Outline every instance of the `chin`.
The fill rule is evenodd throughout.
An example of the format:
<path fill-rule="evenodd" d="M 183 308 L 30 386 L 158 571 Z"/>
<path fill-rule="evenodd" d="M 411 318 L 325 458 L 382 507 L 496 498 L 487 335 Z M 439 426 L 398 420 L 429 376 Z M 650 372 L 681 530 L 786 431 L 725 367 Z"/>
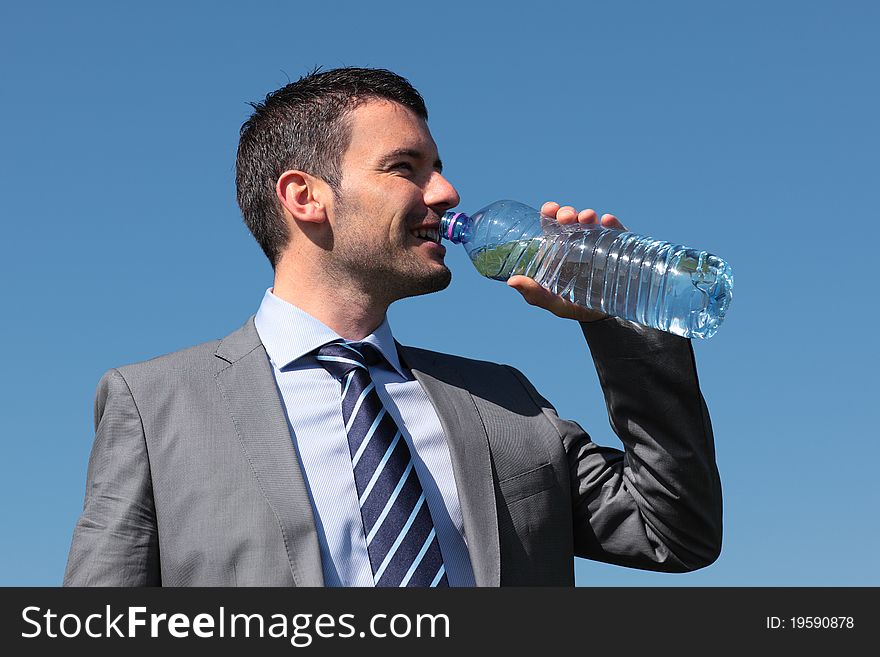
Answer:
<path fill-rule="evenodd" d="M 403 298 L 423 295 L 441 291 L 449 286 L 452 278 L 452 273 L 444 264 L 442 266 L 417 278 L 408 276 L 405 286 L 400 290 L 401 294 L 398 298 Z"/>

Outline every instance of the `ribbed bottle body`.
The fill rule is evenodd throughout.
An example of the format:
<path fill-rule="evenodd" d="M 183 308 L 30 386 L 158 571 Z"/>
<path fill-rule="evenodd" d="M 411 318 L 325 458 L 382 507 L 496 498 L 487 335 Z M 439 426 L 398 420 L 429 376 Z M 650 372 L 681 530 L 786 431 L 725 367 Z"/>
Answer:
<path fill-rule="evenodd" d="M 636 234 L 588 224 L 560 225 L 554 220 L 541 217 L 538 211 L 513 201 L 499 201 L 474 214 L 457 234 L 480 274 L 498 280 L 506 280 L 514 275 L 528 276 L 556 294 L 582 306 L 686 337 L 708 338 L 714 334 L 723 320 L 732 298 L 733 279 L 729 265 L 716 256 L 706 252 Z"/>

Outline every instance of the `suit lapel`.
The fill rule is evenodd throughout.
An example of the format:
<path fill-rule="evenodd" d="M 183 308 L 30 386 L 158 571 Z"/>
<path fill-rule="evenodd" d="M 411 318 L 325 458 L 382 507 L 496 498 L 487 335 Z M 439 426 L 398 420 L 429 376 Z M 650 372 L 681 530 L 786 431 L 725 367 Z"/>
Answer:
<path fill-rule="evenodd" d="M 487 433 L 470 393 L 466 390 L 464 380 L 448 359 L 441 359 L 431 352 L 398 345 L 398 351 L 425 391 L 436 410 L 446 437 L 450 453 L 472 566 L 477 586 L 500 586 L 500 548 L 494 486 Z"/>
<path fill-rule="evenodd" d="M 277 387 L 267 356 L 251 317 L 243 327 L 220 342 L 215 356 L 229 363 L 215 375 L 238 433 L 242 449 L 250 465 L 262 492 L 277 518 L 284 539 L 291 570 L 296 586 L 323 586 L 323 572 L 317 533 L 311 503 L 300 465 L 293 445 Z"/>

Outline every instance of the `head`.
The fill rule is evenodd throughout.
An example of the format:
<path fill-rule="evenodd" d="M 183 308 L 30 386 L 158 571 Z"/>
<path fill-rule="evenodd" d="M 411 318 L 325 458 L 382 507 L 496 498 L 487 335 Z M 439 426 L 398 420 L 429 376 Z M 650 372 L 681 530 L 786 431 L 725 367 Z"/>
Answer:
<path fill-rule="evenodd" d="M 334 274 L 336 280 L 344 282 L 383 306 L 401 298 L 442 290 L 450 283 L 451 273 L 444 263 L 445 247 L 439 243 L 439 221 L 442 213 L 458 204 L 459 198 L 455 189 L 443 176 L 436 145 L 423 119 L 398 103 L 373 99 L 359 106 L 350 113 L 351 136 L 342 160 L 342 177 L 338 193 L 326 206 L 327 225 L 332 234 L 332 254 L 322 262 L 323 269 Z M 295 173 L 290 173 L 291 184 L 287 184 L 284 175 L 280 183 L 288 185 L 282 203 L 292 214 L 307 218 L 294 196 L 303 190 Z"/>
<path fill-rule="evenodd" d="M 308 75 L 269 94 L 263 102 L 253 105 L 255 112 L 242 127 L 236 169 L 238 200 L 246 223 L 276 271 L 283 258 L 290 257 L 292 239 L 301 239 L 301 233 L 322 246 L 330 259 L 324 266 L 346 269 L 362 269 L 358 276 L 375 276 L 377 284 L 394 284 L 386 277 L 392 273 L 413 278 L 400 284 L 413 290 L 398 290 L 398 298 L 446 287 L 450 274 L 442 263 L 442 246 L 425 244 L 420 257 L 404 248 L 402 231 L 415 240 L 409 229 L 436 223 L 440 212 L 459 203 L 455 190 L 441 176 L 436 147 L 427 128 L 427 111 L 421 95 L 402 77 L 382 69 L 342 68 Z M 419 280 L 427 270 L 432 281 Z M 308 206 L 317 199 L 318 209 Z M 392 155 L 398 156 L 394 162 L 386 161 Z M 422 262 L 428 254 L 433 263 Z M 329 240 L 321 231 L 330 230 Z"/>

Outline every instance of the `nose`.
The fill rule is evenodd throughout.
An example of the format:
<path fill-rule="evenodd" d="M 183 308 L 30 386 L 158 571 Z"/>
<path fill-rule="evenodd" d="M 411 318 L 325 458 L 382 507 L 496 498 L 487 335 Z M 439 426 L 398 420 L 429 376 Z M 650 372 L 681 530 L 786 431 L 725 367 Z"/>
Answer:
<path fill-rule="evenodd" d="M 438 214 L 457 206 L 460 202 L 460 197 L 457 191 L 451 183 L 440 173 L 435 170 L 425 190 L 424 201 L 426 206 L 433 208 L 437 208 Z"/>

